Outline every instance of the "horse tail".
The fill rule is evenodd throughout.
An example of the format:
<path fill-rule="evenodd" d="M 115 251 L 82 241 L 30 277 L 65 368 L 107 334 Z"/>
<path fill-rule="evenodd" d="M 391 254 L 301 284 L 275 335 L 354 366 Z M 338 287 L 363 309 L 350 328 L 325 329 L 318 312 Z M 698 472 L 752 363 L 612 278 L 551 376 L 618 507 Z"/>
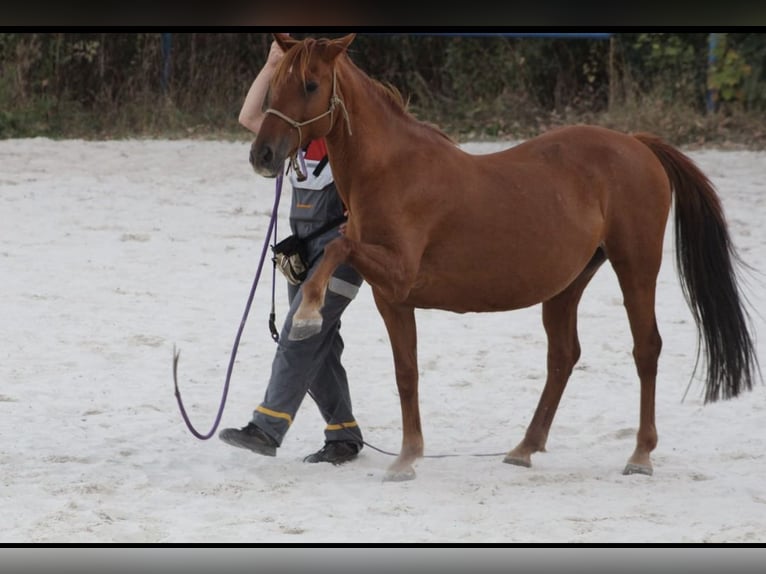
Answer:
<path fill-rule="evenodd" d="M 751 390 L 756 374 L 760 372 L 752 336 L 748 328 L 750 318 L 743 305 L 734 265 L 743 265 L 731 241 L 720 200 L 711 182 L 689 157 L 659 138 L 648 134 L 634 134 L 636 138 L 648 147 L 660 161 L 670 181 L 675 197 L 675 222 L 676 264 L 684 296 L 694 316 L 698 334 L 696 370 L 699 364 L 700 352 L 703 347 L 708 371 L 705 387 L 705 403 L 735 397 L 744 389 Z"/>

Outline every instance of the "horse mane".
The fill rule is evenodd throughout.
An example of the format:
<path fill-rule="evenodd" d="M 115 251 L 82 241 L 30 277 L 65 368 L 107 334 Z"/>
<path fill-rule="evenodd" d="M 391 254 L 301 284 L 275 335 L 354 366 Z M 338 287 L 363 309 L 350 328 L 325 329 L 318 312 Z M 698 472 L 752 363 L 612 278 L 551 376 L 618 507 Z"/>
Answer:
<path fill-rule="evenodd" d="M 375 92 L 381 95 L 383 100 L 389 103 L 392 108 L 403 117 L 447 140 L 454 144 L 454 140 L 445 132 L 437 126 L 429 122 L 424 122 L 413 115 L 409 110 L 409 100 L 405 100 L 398 88 L 389 82 L 384 83 L 368 76 L 364 74 L 369 80 Z M 347 55 L 345 60 L 360 73 L 362 72 Z"/>
<path fill-rule="evenodd" d="M 390 109 L 402 117 L 455 144 L 454 140 L 439 127 L 431 123 L 420 120 L 411 113 L 408 108 L 409 101 L 404 99 L 400 91 L 390 82 L 383 83 L 367 75 L 349 58 L 347 53 L 342 55 L 345 65 L 362 77 L 367 79 L 374 92 L 381 96 L 381 100 L 388 104 Z M 305 86 L 308 66 L 312 55 L 317 46 L 325 45 L 330 41 L 326 39 L 307 38 L 293 46 L 285 53 L 272 79 L 272 85 L 278 85 L 284 81 L 287 75 L 293 71 L 298 72 Z"/>

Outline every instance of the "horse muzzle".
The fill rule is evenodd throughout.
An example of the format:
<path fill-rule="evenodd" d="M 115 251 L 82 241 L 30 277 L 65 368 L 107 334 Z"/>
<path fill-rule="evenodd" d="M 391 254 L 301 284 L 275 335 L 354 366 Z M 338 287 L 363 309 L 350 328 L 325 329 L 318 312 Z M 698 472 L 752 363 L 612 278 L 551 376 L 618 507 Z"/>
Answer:
<path fill-rule="evenodd" d="M 260 143 L 256 140 L 251 146 L 249 160 L 256 173 L 265 177 L 273 178 L 280 174 L 283 168 L 285 159 L 289 156 L 286 150 L 276 149 L 272 145 L 265 143 Z"/>

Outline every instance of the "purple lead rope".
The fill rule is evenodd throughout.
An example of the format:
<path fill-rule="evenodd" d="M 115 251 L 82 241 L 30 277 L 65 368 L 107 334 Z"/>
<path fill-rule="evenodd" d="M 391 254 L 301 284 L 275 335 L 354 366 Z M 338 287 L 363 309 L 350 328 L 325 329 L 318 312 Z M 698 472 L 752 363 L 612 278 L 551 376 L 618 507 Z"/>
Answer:
<path fill-rule="evenodd" d="M 195 437 L 201 440 L 206 440 L 212 437 L 220 424 L 227 397 L 234 364 L 239 344 L 254 297 L 256 289 L 268 251 L 272 231 L 276 229 L 276 223 L 282 187 L 283 176 L 281 171 L 276 180 L 275 199 L 271 217 L 262 250 L 261 256 L 241 321 L 233 346 L 230 358 L 221 400 L 217 415 L 212 428 L 207 434 L 203 434 L 196 430 L 192 424 L 184 407 L 179 390 L 177 376 L 177 367 L 181 351 L 176 351 L 174 345 L 173 368 L 173 376 L 175 388 L 175 396 L 186 426 Z"/>

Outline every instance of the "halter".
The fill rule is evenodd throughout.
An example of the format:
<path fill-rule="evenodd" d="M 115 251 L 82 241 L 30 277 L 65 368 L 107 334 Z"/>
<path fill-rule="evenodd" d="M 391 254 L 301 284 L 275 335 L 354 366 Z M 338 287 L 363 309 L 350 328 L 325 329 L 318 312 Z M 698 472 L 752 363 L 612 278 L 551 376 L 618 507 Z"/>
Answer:
<path fill-rule="evenodd" d="M 301 127 L 312 123 L 330 114 L 330 129 L 332 129 L 333 123 L 333 112 L 338 105 L 342 108 L 343 114 L 346 121 L 347 128 L 349 135 L 352 135 L 348 113 L 344 102 L 337 94 L 336 71 L 334 67 L 333 72 L 332 94 L 329 102 L 329 106 L 328 110 L 310 119 L 300 122 L 296 121 L 279 111 L 273 108 L 269 108 L 263 113 L 268 114 L 272 114 L 284 120 L 298 131 L 298 147 L 300 147 L 302 140 L 302 136 Z M 306 178 L 306 174 L 301 172 L 296 158 L 297 150 L 290 157 L 291 162 L 300 182 Z"/>

